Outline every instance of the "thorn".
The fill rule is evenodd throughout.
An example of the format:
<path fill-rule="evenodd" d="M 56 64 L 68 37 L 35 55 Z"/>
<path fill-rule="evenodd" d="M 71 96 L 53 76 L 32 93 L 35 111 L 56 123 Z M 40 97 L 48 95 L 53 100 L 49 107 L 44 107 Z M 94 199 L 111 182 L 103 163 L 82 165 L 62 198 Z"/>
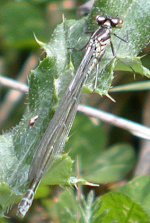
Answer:
<path fill-rule="evenodd" d="M 39 46 L 43 48 L 45 45 L 45 43 L 39 40 L 38 39 L 35 34 L 36 33 L 33 33 L 35 40 L 39 45 Z"/>
<path fill-rule="evenodd" d="M 66 15 L 62 14 L 62 21 L 64 24 L 65 20 L 65 16 Z"/>
<path fill-rule="evenodd" d="M 79 188 L 78 188 L 77 184 L 74 184 L 74 187 L 76 188 L 77 192 Z"/>
<path fill-rule="evenodd" d="M 136 58 L 142 59 L 140 58 L 143 58 L 148 55 L 148 53 L 143 55 L 142 55 Z"/>
<path fill-rule="evenodd" d="M 107 97 L 112 101 L 115 103 L 116 102 L 115 99 L 114 99 L 108 94 L 106 94 L 106 98 Z"/>
<path fill-rule="evenodd" d="M 99 184 L 91 183 L 87 181 L 85 185 L 91 186 L 94 187 L 100 187 L 100 185 Z"/>

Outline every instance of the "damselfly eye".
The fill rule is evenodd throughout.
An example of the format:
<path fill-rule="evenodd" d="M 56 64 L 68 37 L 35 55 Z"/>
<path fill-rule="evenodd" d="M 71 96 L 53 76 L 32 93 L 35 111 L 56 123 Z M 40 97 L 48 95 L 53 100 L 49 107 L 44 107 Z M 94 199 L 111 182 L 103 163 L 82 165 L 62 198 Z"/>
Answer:
<path fill-rule="evenodd" d="M 112 27 L 116 27 L 121 28 L 123 24 L 123 20 L 118 18 L 111 18 L 111 23 Z"/>
<path fill-rule="evenodd" d="M 106 20 L 106 17 L 102 16 L 96 16 L 96 21 L 98 24 L 99 25 L 103 25 Z"/>

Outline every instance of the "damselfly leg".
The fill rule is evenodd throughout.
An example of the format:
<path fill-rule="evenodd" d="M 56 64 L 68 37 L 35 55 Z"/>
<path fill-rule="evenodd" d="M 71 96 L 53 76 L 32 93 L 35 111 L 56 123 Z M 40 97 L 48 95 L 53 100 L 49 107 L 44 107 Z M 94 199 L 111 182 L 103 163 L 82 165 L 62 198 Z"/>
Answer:
<path fill-rule="evenodd" d="M 115 58 L 116 56 L 117 60 L 118 60 L 125 65 L 129 67 L 130 67 L 130 68 L 134 75 L 136 74 L 135 70 L 133 68 L 130 64 L 128 64 L 120 59 L 121 58 L 118 58 L 114 50 L 113 44 L 112 41 L 110 41 L 111 45 L 112 52 L 114 56 Z M 121 45 L 121 41 L 123 41 L 125 43 L 129 43 L 128 36 L 128 31 L 127 33 L 127 38 L 126 39 L 121 37 L 114 33 L 112 33 L 114 36 L 121 40 L 118 45 L 117 50 L 118 52 Z"/>

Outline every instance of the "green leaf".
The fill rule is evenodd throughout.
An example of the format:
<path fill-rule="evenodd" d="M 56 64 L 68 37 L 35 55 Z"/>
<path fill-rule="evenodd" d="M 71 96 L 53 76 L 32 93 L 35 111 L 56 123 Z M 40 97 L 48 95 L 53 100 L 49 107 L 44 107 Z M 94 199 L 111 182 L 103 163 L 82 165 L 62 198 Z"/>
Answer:
<path fill-rule="evenodd" d="M 61 98 L 73 77 L 75 73 L 75 71 L 78 67 L 81 61 L 83 54 L 83 52 L 75 49 L 79 48 L 79 49 L 88 42 L 89 36 L 83 32 L 84 27 L 85 23 L 85 18 L 82 19 L 77 21 L 75 20 L 64 20 L 64 22 L 57 26 L 55 30 L 49 43 L 44 45 L 44 48 L 46 52 L 48 57 L 55 57 L 58 73 L 58 78 L 56 81 L 56 85 L 59 97 Z M 78 40 L 80 39 L 81 41 Z"/>
<path fill-rule="evenodd" d="M 143 66 L 141 62 L 141 58 L 137 57 L 136 58 L 132 57 L 128 57 L 130 58 L 124 58 L 123 60 L 123 64 L 120 57 L 120 61 L 119 59 L 118 62 L 115 68 L 115 70 L 124 71 L 128 71 L 134 73 L 132 74 L 138 73 L 147 77 L 150 78 L 150 70 Z"/>
<path fill-rule="evenodd" d="M 150 219 L 146 213 L 138 203 L 132 201 L 128 196 L 118 193 L 109 193 L 100 197 L 93 201 L 93 194 L 91 191 L 88 195 L 86 200 L 82 194 L 81 195 L 82 199 L 78 199 L 73 192 L 69 190 L 56 197 L 58 203 L 52 204 L 54 205 L 49 206 L 49 201 L 46 208 L 51 210 L 53 222 L 57 221 L 62 223 L 64 222 L 69 223 L 73 222 L 92 223 L 111 223 L 109 222 L 120 223 L 134 222 L 141 223 L 149 223 Z"/>
<path fill-rule="evenodd" d="M 29 77 L 30 91 L 28 96 L 29 102 L 26 112 L 23 117 L 18 126 L 17 126 L 8 134 L 1 136 L 0 143 L 1 160 L 0 164 L 1 178 L 1 183 L 5 182 L 7 184 L 12 188 L 12 194 L 16 193 L 17 196 L 24 192 L 24 190 L 27 186 L 28 182 L 28 173 L 33 157 L 36 152 L 36 147 L 38 144 L 46 129 L 48 124 L 52 117 L 54 113 L 57 102 L 57 98 L 55 92 L 54 77 L 57 73 L 55 62 L 53 58 L 45 58 L 34 71 L 32 71 Z M 33 126 L 30 126 L 30 121 L 34 116 L 38 116 L 38 118 Z M 7 196 L 6 200 L 11 200 L 10 192 Z M 8 201 L 8 206 L 10 206 L 9 203 Z"/>
<path fill-rule="evenodd" d="M 78 156 L 79 163 L 80 161 L 81 168 L 83 167 L 84 169 L 91 165 L 96 158 L 103 152 L 106 145 L 107 137 L 105 133 L 102 125 L 97 124 L 97 125 L 92 122 L 89 118 L 83 115 L 77 115 L 76 119 L 73 126 L 72 131 L 71 130 L 69 141 L 68 141 L 66 146 L 68 151 L 69 151 L 70 156 L 74 158 L 75 160 Z"/>
<path fill-rule="evenodd" d="M 67 150 L 70 151 L 70 156 L 78 160 L 79 167 L 81 176 L 90 182 L 101 183 L 106 183 L 120 180 L 131 170 L 135 162 L 135 157 L 133 149 L 130 145 L 126 144 L 121 144 L 115 145 L 104 152 L 106 145 L 107 137 L 103 130 L 103 126 L 99 125 L 94 125 L 89 118 L 78 114 L 71 132 L 71 136 L 67 144 Z"/>
<path fill-rule="evenodd" d="M 9 134 L 5 134 L 1 136 L 0 137 L 0 217 L 3 217 L 6 210 L 9 207 L 17 200 L 18 196 L 14 193 L 10 187 L 7 182 L 10 171 L 11 170 L 14 168 L 14 163 L 18 162 L 17 161 L 16 157 L 14 155 L 12 145 L 12 136 Z"/>
<path fill-rule="evenodd" d="M 69 190 L 64 192 L 57 198 L 58 200 L 58 202 L 50 208 L 52 215 L 54 223 L 55 222 L 57 221 L 63 223 L 72 223 L 77 222 L 77 217 L 79 214 L 79 220 L 80 218 L 81 222 L 84 222 L 83 219 L 80 214 L 81 213 L 79 203 L 76 198 L 72 191 Z M 48 204 L 47 206 L 49 206 Z"/>
<path fill-rule="evenodd" d="M 64 155 L 59 159 L 58 159 L 50 169 L 44 178 L 42 184 L 53 185 L 64 185 L 68 184 L 69 179 L 72 173 L 72 166 L 73 162 L 69 156 L 68 155 Z"/>
<path fill-rule="evenodd" d="M 63 223 L 72 223 L 76 222 L 81 223 L 79 222 L 86 223 L 90 223 L 91 221 L 92 214 L 93 210 L 92 209 L 94 197 L 92 190 L 88 195 L 86 199 L 85 198 L 81 193 L 81 199 L 74 194 L 71 190 L 67 190 L 69 191 L 64 192 L 58 197 L 57 198 L 58 202 L 54 205 L 51 208 L 53 219 L 54 223 L 56 221 Z"/>
<path fill-rule="evenodd" d="M 57 101 L 55 93 L 54 77 L 57 73 L 54 60 L 49 58 L 45 58 L 34 71 L 31 72 L 29 79 L 30 85 L 29 100 L 29 104 L 26 112 L 19 124 L 19 125 L 14 128 L 12 132 L 13 136 L 14 155 L 18 161 L 14 163 L 13 169 L 10 172 L 9 184 L 15 188 L 15 190 L 20 190 L 19 188 L 25 187 L 27 183 L 28 172 L 31 162 L 36 151 L 36 146 L 37 146 L 51 119 L 54 113 Z M 29 122 L 34 116 L 38 116 L 38 118 L 32 128 Z"/>
<path fill-rule="evenodd" d="M 131 146 L 127 144 L 119 144 L 113 146 L 106 151 L 99 155 L 99 157 L 97 153 L 97 159 L 93 160 L 89 166 L 89 168 L 84 170 L 83 168 L 83 174 L 84 178 L 91 182 L 100 183 L 106 183 L 111 182 L 118 181 L 124 178 L 125 175 L 133 168 L 135 161 L 135 157 L 134 152 Z"/>
<path fill-rule="evenodd" d="M 120 189 L 119 191 L 132 199 L 132 201 L 133 201 L 139 204 L 144 209 L 146 213 L 150 216 L 150 196 L 149 192 L 150 184 L 150 180 L 149 176 L 144 176 L 140 177 L 137 177 L 129 182 L 129 183 Z"/>
<path fill-rule="evenodd" d="M 10 171 L 14 166 L 14 163 L 18 162 L 17 161 L 17 160 L 14 154 L 14 149 L 12 145 L 13 145 L 13 139 L 11 134 L 4 134 L 0 136 L 0 183 L 5 182 L 3 181 L 7 181 L 8 175 Z"/>
<path fill-rule="evenodd" d="M 50 188 L 48 186 L 40 185 L 38 188 L 38 189 L 35 195 L 35 199 L 46 198 L 49 196 L 50 192 Z"/>
<path fill-rule="evenodd" d="M 10 187 L 9 186 L 9 185 L 4 182 L 1 182 L 0 185 L 0 217 L 4 217 L 4 213 L 5 213 L 7 209 L 8 212 L 10 208 L 15 202 L 19 201 L 20 197 L 21 196 L 17 196 L 16 193 L 14 193 Z"/>
<path fill-rule="evenodd" d="M 128 197 L 119 193 L 108 193 L 97 200 L 94 205 L 94 209 L 93 214 L 92 223 L 99 223 L 97 222 L 104 223 L 108 223 L 112 222 L 117 223 L 127 223 L 131 222 L 136 223 L 134 222 L 141 223 L 148 223 L 150 220 L 150 219 L 146 213 L 141 207 L 141 206 L 134 202 Z"/>

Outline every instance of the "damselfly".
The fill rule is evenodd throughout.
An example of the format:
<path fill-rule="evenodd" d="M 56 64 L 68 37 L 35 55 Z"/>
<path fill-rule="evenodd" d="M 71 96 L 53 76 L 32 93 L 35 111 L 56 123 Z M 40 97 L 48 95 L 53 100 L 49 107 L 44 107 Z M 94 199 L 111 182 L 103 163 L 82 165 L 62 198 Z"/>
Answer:
<path fill-rule="evenodd" d="M 45 133 L 38 146 L 37 151 L 34 157 L 29 173 L 29 182 L 31 182 L 31 186 L 21 201 L 18 207 L 18 215 L 24 217 L 31 205 L 33 201 L 34 195 L 39 184 L 43 176 L 48 168 L 52 165 L 56 158 L 62 151 L 73 123 L 75 117 L 80 96 L 83 85 L 94 68 L 97 66 L 105 52 L 107 45 L 111 45 L 111 35 L 113 27 L 121 27 L 123 23 L 122 19 L 105 16 L 97 16 L 96 19 L 97 22 L 100 27 L 97 29 L 91 37 L 86 49 L 86 52 L 78 69 L 76 74 L 70 84 L 61 100 L 61 101 Z"/>

